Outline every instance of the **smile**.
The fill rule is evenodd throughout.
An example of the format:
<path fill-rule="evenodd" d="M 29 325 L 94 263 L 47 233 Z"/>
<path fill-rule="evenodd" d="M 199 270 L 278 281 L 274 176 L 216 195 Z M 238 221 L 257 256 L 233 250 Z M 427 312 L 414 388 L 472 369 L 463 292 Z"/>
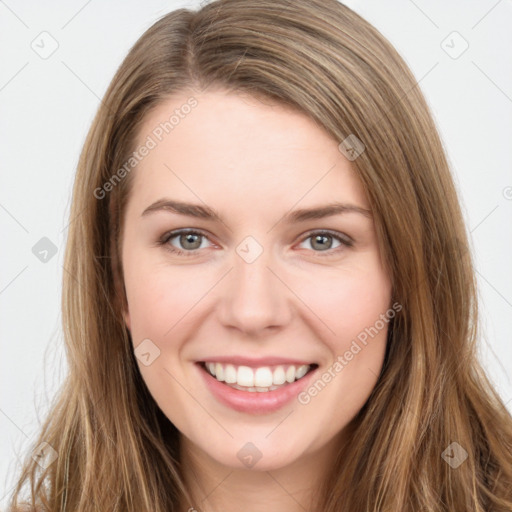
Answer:
<path fill-rule="evenodd" d="M 287 364 L 280 361 L 275 365 L 262 365 L 263 361 L 258 363 L 250 362 L 256 366 L 248 366 L 241 361 L 226 361 L 221 362 L 212 360 L 208 361 L 198 361 L 195 365 L 206 387 L 217 401 L 229 408 L 239 412 L 258 415 L 276 412 L 286 405 L 292 403 L 299 393 L 304 390 L 317 371 L 319 364 Z"/>
<path fill-rule="evenodd" d="M 233 388 L 245 391 L 254 392 L 266 392 L 275 390 L 294 382 L 305 376 L 312 368 L 316 367 L 316 364 L 306 365 L 286 365 L 264 366 L 254 368 L 249 366 L 220 363 L 221 362 L 204 362 L 203 365 L 206 371 L 218 381 L 226 384 Z"/>

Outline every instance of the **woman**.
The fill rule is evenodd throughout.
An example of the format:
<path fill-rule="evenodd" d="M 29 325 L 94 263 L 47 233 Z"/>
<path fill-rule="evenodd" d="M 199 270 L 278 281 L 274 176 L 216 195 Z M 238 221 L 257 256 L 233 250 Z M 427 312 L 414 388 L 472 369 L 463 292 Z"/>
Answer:
<path fill-rule="evenodd" d="M 39 510 L 165 510 L 480 511 L 512 511 L 512 419 L 476 361 L 477 309 L 474 278 L 462 215 L 443 149 L 425 101 L 404 61 L 376 30 L 351 10 L 335 1 L 260 1 L 222 0 L 194 12 L 178 9 L 159 20 L 135 44 L 111 83 L 85 143 L 76 177 L 64 274 L 63 313 L 70 372 L 20 478 L 11 508 L 26 481 L 31 485 L 30 503 Z"/>

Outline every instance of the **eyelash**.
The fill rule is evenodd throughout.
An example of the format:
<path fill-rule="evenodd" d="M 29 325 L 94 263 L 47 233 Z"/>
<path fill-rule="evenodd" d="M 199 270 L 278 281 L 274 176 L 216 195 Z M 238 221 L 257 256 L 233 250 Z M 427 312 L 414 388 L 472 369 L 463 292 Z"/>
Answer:
<path fill-rule="evenodd" d="M 158 245 L 165 246 L 165 249 L 174 254 L 187 257 L 195 256 L 199 250 L 198 249 L 187 251 L 182 250 L 170 245 L 169 241 L 177 236 L 191 234 L 199 235 L 205 238 L 209 237 L 200 230 L 185 229 L 183 230 L 177 230 L 166 233 L 158 241 Z M 318 253 L 320 257 L 327 257 L 335 255 L 341 250 L 353 246 L 353 240 L 346 236 L 342 236 L 341 234 L 327 230 L 309 231 L 301 240 L 301 243 L 306 240 L 316 235 L 326 235 L 335 239 L 341 243 L 340 247 L 333 249 L 328 249 L 324 251 L 312 251 Z"/>

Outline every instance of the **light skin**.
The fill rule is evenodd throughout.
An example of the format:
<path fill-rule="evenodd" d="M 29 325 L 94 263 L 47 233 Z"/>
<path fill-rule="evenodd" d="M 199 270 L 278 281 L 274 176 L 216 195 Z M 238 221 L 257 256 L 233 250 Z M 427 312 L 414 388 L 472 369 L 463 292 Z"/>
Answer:
<path fill-rule="evenodd" d="M 144 380 L 160 408 L 181 433 L 181 457 L 195 503 L 183 503 L 182 510 L 293 512 L 308 510 L 314 491 L 332 467 L 336 450 L 345 440 L 346 427 L 368 399 L 382 367 L 386 347 L 387 323 L 306 406 L 294 399 L 275 412 L 264 414 L 241 413 L 219 402 L 205 385 L 196 362 L 229 355 L 252 357 L 291 357 L 318 363 L 318 379 L 349 349 L 353 340 L 391 307 L 391 282 L 381 258 L 372 215 L 353 211 L 299 222 L 284 220 L 289 211 L 321 207 L 336 201 L 370 211 L 370 205 L 351 162 L 338 150 L 338 143 L 308 117 L 279 104 L 221 90 L 200 93 L 187 91 L 172 96 L 149 114 L 138 134 L 141 143 L 193 94 L 199 103 L 137 166 L 124 220 L 121 256 L 128 307 L 124 317 L 135 347 L 148 338 L 161 352 L 148 367 L 137 360 Z M 149 206 L 164 198 L 214 208 L 224 222 L 193 217 L 161 209 L 143 213 Z M 236 248 L 250 235 L 264 251 L 251 264 L 241 257 Z M 250 441 L 263 455 L 252 468 L 246 467 L 236 454 Z M 175 236 L 163 244 L 157 242 L 166 234 L 179 228 L 199 231 L 195 238 Z M 349 246 L 330 235 L 319 236 L 326 230 L 353 243 Z M 172 254 L 168 247 L 182 250 L 189 255 Z"/>

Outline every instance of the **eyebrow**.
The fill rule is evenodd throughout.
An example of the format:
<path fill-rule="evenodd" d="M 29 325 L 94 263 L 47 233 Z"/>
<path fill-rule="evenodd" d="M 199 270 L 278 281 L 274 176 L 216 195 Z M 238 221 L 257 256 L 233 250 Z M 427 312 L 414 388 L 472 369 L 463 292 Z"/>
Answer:
<path fill-rule="evenodd" d="M 356 205 L 346 203 L 334 202 L 323 206 L 317 207 L 293 210 L 284 215 L 282 221 L 289 223 L 297 223 L 315 219 L 320 219 L 331 216 L 348 213 L 357 213 L 371 219 L 373 217 L 371 211 Z M 149 206 L 142 212 L 141 217 L 160 211 L 168 211 L 179 214 L 202 219 L 224 223 L 221 215 L 215 210 L 205 205 L 187 203 L 164 198 L 155 202 Z"/>

